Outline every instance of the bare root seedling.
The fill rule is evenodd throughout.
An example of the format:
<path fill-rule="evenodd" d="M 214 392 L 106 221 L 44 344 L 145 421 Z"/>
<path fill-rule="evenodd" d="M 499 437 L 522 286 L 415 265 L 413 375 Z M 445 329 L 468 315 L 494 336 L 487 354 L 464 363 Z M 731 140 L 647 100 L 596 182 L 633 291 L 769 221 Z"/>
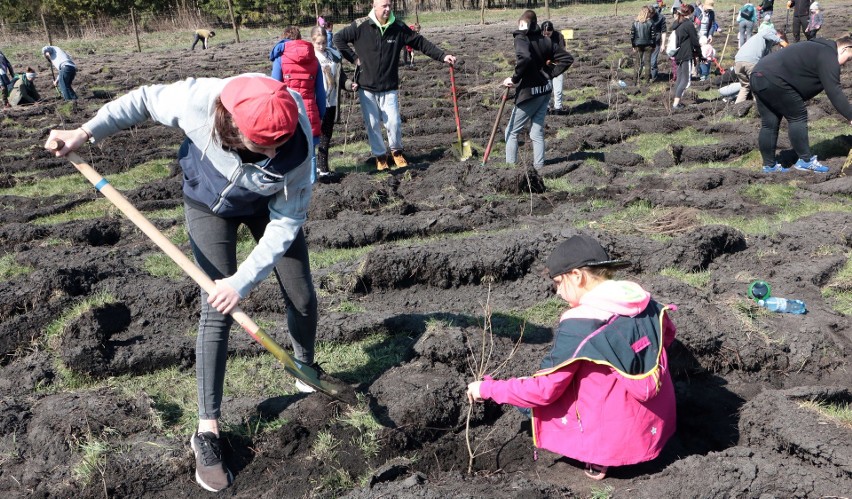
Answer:
<path fill-rule="evenodd" d="M 475 380 L 482 380 L 486 375 L 495 376 L 505 367 L 517 351 L 522 340 L 525 329 L 525 322 L 521 325 L 520 334 L 511 351 L 505 359 L 493 369 L 491 367 L 495 345 L 492 321 L 491 296 L 491 284 L 489 283 L 486 302 L 483 306 L 483 324 L 480 336 L 479 352 L 475 351 L 473 346 L 468 341 L 468 353 L 467 358 L 468 366 Z M 475 446 L 471 444 L 470 425 L 474 405 L 469 403 L 465 427 L 465 439 L 469 456 L 468 469 L 468 474 L 473 473 L 473 465 L 475 458 L 493 451 L 494 449 L 480 451 L 481 445 L 489 440 L 495 429 L 490 430 Z"/>

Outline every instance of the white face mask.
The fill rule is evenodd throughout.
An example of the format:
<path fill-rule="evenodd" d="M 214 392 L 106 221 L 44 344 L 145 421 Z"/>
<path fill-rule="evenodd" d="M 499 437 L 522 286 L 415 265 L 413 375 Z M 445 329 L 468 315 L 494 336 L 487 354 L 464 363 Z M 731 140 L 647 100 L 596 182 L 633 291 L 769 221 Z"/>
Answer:
<path fill-rule="evenodd" d="M 519 23 L 519 27 L 518 29 L 522 31 L 528 29 L 528 23 L 525 21 L 520 21 Z"/>

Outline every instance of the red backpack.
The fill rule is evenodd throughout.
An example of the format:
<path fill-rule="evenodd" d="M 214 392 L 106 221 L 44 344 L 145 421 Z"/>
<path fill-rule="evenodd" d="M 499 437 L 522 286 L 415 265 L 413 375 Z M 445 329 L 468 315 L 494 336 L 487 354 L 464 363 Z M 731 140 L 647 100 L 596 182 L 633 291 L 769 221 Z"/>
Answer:
<path fill-rule="evenodd" d="M 298 92 L 303 99 L 312 129 L 312 135 L 316 137 L 321 135 L 321 122 L 315 89 L 319 67 L 319 63 L 314 51 L 313 43 L 305 40 L 290 40 L 284 44 L 284 48 L 281 56 L 282 82 L 288 87 Z"/>

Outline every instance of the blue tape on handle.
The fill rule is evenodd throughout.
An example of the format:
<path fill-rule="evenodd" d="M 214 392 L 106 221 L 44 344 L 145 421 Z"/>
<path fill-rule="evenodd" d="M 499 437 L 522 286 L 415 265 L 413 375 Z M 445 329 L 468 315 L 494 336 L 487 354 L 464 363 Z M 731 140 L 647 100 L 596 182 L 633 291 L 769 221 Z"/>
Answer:
<path fill-rule="evenodd" d="M 94 187 L 99 191 L 105 186 L 109 184 L 109 183 L 106 179 L 102 178 Z"/>

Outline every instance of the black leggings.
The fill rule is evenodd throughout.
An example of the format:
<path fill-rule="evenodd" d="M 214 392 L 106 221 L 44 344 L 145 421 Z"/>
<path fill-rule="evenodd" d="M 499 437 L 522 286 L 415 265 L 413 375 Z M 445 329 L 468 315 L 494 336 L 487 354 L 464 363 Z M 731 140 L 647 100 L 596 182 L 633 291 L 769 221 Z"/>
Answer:
<path fill-rule="evenodd" d="M 296 359 L 307 364 L 313 363 L 317 321 L 317 299 L 310 272 L 308 249 L 303 231 L 300 230 L 287 251 L 274 267 L 286 309 L 288 330 Z M 224 218 L 200 209 L 188 203 L 184 203 L 187 224 L 192 250 L 199 267 L 212 279 L 220 279 L 232 275 L 237 269 L 237 232 L 240 225 L 245 224 L 256 241 L 262 236 L 269 221 L 268 214 L 229 218 Z M 201 310 L 196 347 L 196 371 L 200 419 L 219 419 L 223 392 L 229 333 L 233 320 L 230 315 L 224 316 L 207 303 L 208 294 L 201 290 Z"/>
<path fill-rule="evenodd" d="M 758 143 L 764 166 L 775 166 L 775 152 L 779 132 L 781 117 L 786 118 L 788 125 L 788 133 L 791 144 L 798 157 L 805 161 L 809 161 L 811 156 L 809 145 L 807 123 L 807 111 L 805 103 L 800 94 L 786 83 L 779 85 L 767 79 L 761 74 L 753 72 L 750 78 L 750 84 L 761 119 L 761 126 L 759 134 Z"/>

